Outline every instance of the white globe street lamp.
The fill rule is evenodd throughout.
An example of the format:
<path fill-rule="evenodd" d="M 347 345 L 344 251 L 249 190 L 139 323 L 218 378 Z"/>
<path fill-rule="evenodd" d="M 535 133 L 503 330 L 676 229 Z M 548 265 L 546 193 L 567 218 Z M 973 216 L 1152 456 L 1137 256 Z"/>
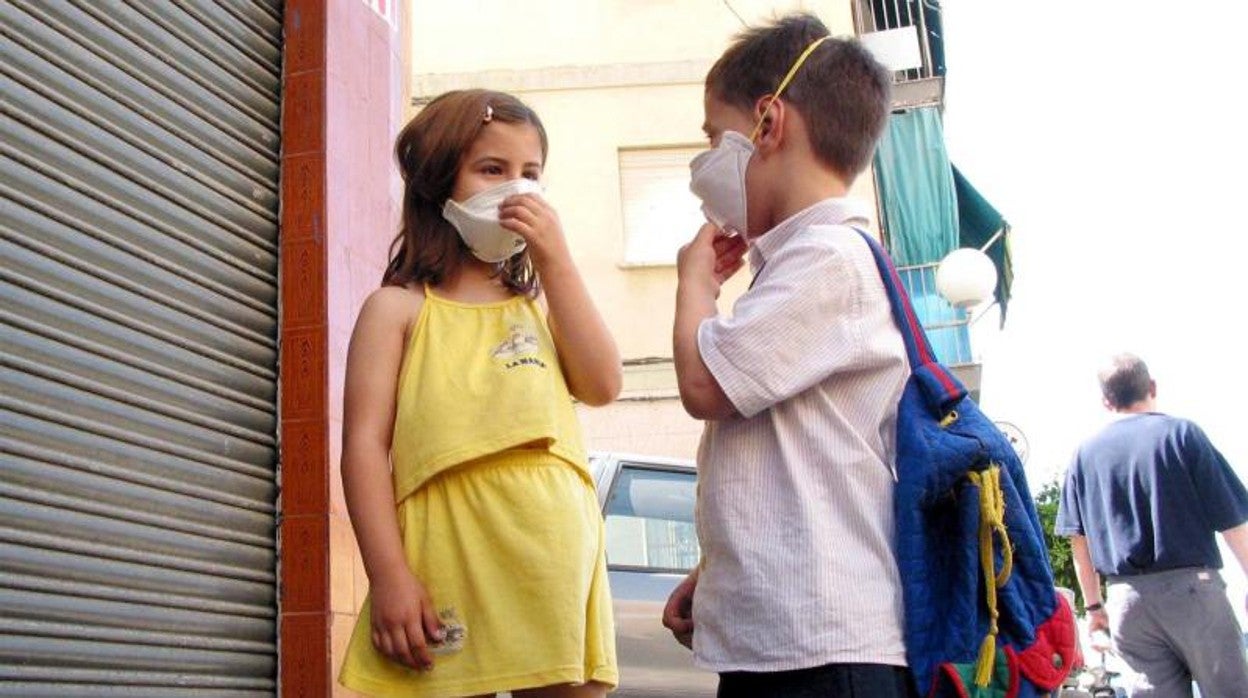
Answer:
<path fill-rule="evenodd" d="M 997 281 L 997 271 L 991 259 L 980 249 L 968 247 L 952 251 L 940 262 L 936 270 L 935 281 L 937 291 L 954 307 L 962 309 L 971 309 L 983 303 L 992 297 Z"/>

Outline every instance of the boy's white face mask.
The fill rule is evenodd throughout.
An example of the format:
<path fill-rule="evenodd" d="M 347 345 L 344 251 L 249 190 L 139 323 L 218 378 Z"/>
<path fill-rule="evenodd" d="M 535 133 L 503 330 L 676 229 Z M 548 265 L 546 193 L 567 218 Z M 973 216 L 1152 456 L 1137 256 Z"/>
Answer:
<path fill-rule="evenodd" d="M 701 153 L 690 162 L 691 175 L 690 190 L 703 202 L 702 211 L 708 220 L 727 232 L 735 232 L 748 239 L 747 221 L 746 170 L 755 149 L 753 144 L 761 129 L 764 117 L 811 53 L 829 37 L 823 37 L 811 43 L 799 56 L 767 103 L 749 137 L 735 131 L 723 131 L 717 146 Z"/>
<path fill-rule="evenodd" d="M 721 134 L 719 144 L 714 148 L 700 153 L 690 163 L 691 173 L 690 190 L 703 202 L 702 211 L 708 220 L 724 230 L 745 235 L 747 230 L 747 210 L 745 177 L 749 161 L 755 150 L 751 139 L 736 131 L 726 131 Z"/>
<path fill-rule="evenodd" d="M 444 218 L 454 226 L 461 238 L 477 258 L 487 263 L 499 263 L 524 250 L 526 243 L 522 237 L 502 227 L 499 220 L 499 206 L 505 198 L 515 195 L 541 192 L 541 184 L 526 177 L 508 181 L 480 192 L 459 203 L 449 198 L 445 203 L 442 212 Z"/>

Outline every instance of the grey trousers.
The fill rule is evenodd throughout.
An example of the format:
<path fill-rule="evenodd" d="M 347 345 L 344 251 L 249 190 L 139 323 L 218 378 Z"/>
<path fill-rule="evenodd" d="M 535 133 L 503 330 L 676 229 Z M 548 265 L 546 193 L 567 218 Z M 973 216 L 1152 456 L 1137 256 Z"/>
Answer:
<path fill-rule="evenodd" d="M 1106 605 L 1115 646 L 1125 662 L 1138 676 L 1130 693 L 1132 697 L 1167 698 L 1191 698 L 1191 681 L 1197 682 L 1202 698 L 1248 698 L 1248 662 L 1245 658 L 1241 631 L 1226 594 L 1226 586 L 1216 569 L 1186 568 L 1136 576 L 1109 578 Z"/>

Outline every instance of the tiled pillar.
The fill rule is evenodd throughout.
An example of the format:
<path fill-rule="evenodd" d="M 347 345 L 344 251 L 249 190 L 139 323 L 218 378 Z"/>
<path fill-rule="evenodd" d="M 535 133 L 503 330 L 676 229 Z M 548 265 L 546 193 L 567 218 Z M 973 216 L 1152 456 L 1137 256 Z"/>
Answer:
<path fill-rule="evenodd" d="M 285 50 L 282 138 L 281 264 L 282 268 L 281 357 L 281 478 L 279 667 L 283 698 L 351 695 L 335 683 L 341 655 L 367 587 L 344 504 L 339 470 L 342 388 L 347 343 L 360 303 L 377 286 L 396 227 L 401 192 L 391 154 L 391 142 L 398 129 L 404 101 L 402 3 L 395 0 L 288 0 L 285 10 Z"/>
<path fill-rule="evenodd" d="M 282 302 L 280 327 L 281 457 L 279 624 L 279 680 L 282 696 L 324 696 L 329 694 L 328 501 L 328 425 L 326 265 L 325 0 L 293 0 L 285 7 L 280 238 Z"/>

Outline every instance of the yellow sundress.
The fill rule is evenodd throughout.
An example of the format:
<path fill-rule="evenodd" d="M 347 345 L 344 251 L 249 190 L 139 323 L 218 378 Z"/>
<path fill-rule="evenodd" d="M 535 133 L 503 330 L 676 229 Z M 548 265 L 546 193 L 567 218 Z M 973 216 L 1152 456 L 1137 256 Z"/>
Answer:
<path fill-rule="evenodd" d="M 602 522 L 580 435 L 580 429 L 545 320 L 535 301 L 522 297 L 490 304 L 465 304 L 439 297 L 426 288 L 424 303 L 408 343 L 400 373 L 391 457 L 398 516 L 408 563 L 429 592 L 438 612 L 452 612 L 467 632 L 460 651 L 434 657 L 434 669 L 420 673 L 386 659 L 372 646 L 369 601 L 362 607 L 339 677 L 342 685 L 369 695 L 449 698 L 592 680 L 613 686 L 618 683 L 611 604 L 607 580 Z"/>

